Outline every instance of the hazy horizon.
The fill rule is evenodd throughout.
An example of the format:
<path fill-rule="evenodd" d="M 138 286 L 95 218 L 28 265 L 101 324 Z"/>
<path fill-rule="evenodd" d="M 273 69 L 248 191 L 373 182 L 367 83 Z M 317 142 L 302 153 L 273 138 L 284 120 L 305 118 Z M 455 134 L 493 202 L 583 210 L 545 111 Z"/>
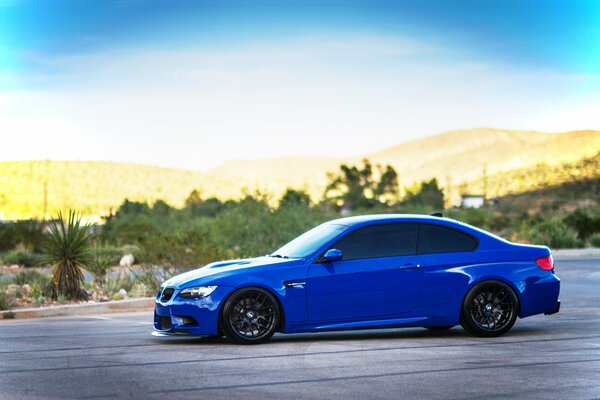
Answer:
<path fill-rule="evenodd" d="M 555 132 L 600 128 L 600 4 L 591 2 L 389 2 L 181 2 L 122 2 L 118 1 L 84 2 L 60 0 L 51 3 L 9 2 L 0 3 L 0 161 L 46 159 L 126 162 L 203 171 L 232 160 L 300 156 L 356 157 L 407 141 L 450 131 L 482 126 L 501 129 Z"/>

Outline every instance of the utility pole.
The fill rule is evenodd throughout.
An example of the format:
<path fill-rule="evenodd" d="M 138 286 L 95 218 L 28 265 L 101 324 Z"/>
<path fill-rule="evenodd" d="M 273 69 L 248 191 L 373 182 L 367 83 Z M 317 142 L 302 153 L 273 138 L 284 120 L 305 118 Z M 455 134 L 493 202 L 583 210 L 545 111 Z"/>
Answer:
<path fill-rule="evenodd" d="M 49 160 L 45 160 L 45 170 L 43 188 L 43 214 L 42 219 L 45 223 L 46 219 L 48 204 L 48 195 L 47 190 L 48 186 L 49 164 Z"/>
<path fill-rule="evenodd" d="M 488 187 L 487 168 L 487 164 L 484 164 L 483 171 L 483 201 L 484 207 L 487 203 L 487 193 Z"/>
<path fill-rule="evenodd" d="M 43 216 L 42 218 L 44 222 L 46 221 L 47 207 L 47 179 L 44 180 L 43 191 Z"/>

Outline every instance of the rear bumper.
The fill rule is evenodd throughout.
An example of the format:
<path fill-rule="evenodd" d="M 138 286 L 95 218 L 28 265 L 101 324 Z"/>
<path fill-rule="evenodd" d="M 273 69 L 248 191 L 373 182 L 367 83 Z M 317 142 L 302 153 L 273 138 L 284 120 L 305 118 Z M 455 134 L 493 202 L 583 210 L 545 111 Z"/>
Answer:
<path fill-rule="evenodd" d="M 520 311 L 520 317 L 522 318 L 533 315 L 544 314 L 552 314 L 558 312 L 559 308 L 560 280 L 554 273 L 549 273 L 541 277 L 532 277 L 520 283 L 522 289 L 520 295 L 521 304 Z"/>
<path fill-rule="evenodd" d="M 560 310 L 561 303 L 560 300 L 557 300 L 556 308 L 552 311 L 544 313 L 546 314 L 544 315 L 550 315 L 558 313 Z"/>

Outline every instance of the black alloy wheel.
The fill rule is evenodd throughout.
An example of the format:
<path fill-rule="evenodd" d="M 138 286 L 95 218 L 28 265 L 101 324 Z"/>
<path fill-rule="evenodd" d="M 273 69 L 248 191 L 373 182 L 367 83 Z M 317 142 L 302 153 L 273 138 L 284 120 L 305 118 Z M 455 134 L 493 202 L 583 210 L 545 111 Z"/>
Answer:
<path fill-rule="evenodd" d="M 461 323 L 464 329 L 473 335 L 483 337 L 495 337 L 503 335 L 511 329 L 517 319 L 518 313 L 518 300 L 513 290 L 505 283 L 498 281 L 488 281 L 477 284 L 467 294 L 463 302 L 461 317 Z"/>
<path fill-rule="evenodd" d="M 258 343 L 263 342 L 270 338 L 276 331 L 279 325 L 280 317 L 280 310 L 277 302 L 269 292 L 260 288 L 254 287 L 240 289 L 232 294 L 225 302 L 221 316 L 221 325 L 226 336 L 232 341 L 237 343 L 246 344 Z"/>

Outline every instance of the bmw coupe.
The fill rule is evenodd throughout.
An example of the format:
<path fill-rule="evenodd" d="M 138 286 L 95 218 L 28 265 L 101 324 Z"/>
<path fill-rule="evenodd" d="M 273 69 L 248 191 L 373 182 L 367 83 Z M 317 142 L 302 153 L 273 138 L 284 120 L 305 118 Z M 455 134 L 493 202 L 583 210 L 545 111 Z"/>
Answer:
<path fill-rule="evenodd" d="M 333 220 L 311 229 L 269 255 L 255 258 L 216 262 L 174 277 L 163 283 L 156 297 L 154 325 L 156 335 L 186 334 L 204 336 L 226 336 L 235 343 L 258 343 L 269 339 L 275 332 L 290 333 L 361 329 L 411 327 L 445 330 L 459 324 L 470 334 L 485 337 L 499 336 L 509 331 L 517 319 L 539 314 L 552 314 L 559 311 L 560 279 L 555 275 L 552 256 L 548 247 L 513 243 L 478 228 L 440 216 L 410 215 L 398 214 L 357 216 Z"/>

